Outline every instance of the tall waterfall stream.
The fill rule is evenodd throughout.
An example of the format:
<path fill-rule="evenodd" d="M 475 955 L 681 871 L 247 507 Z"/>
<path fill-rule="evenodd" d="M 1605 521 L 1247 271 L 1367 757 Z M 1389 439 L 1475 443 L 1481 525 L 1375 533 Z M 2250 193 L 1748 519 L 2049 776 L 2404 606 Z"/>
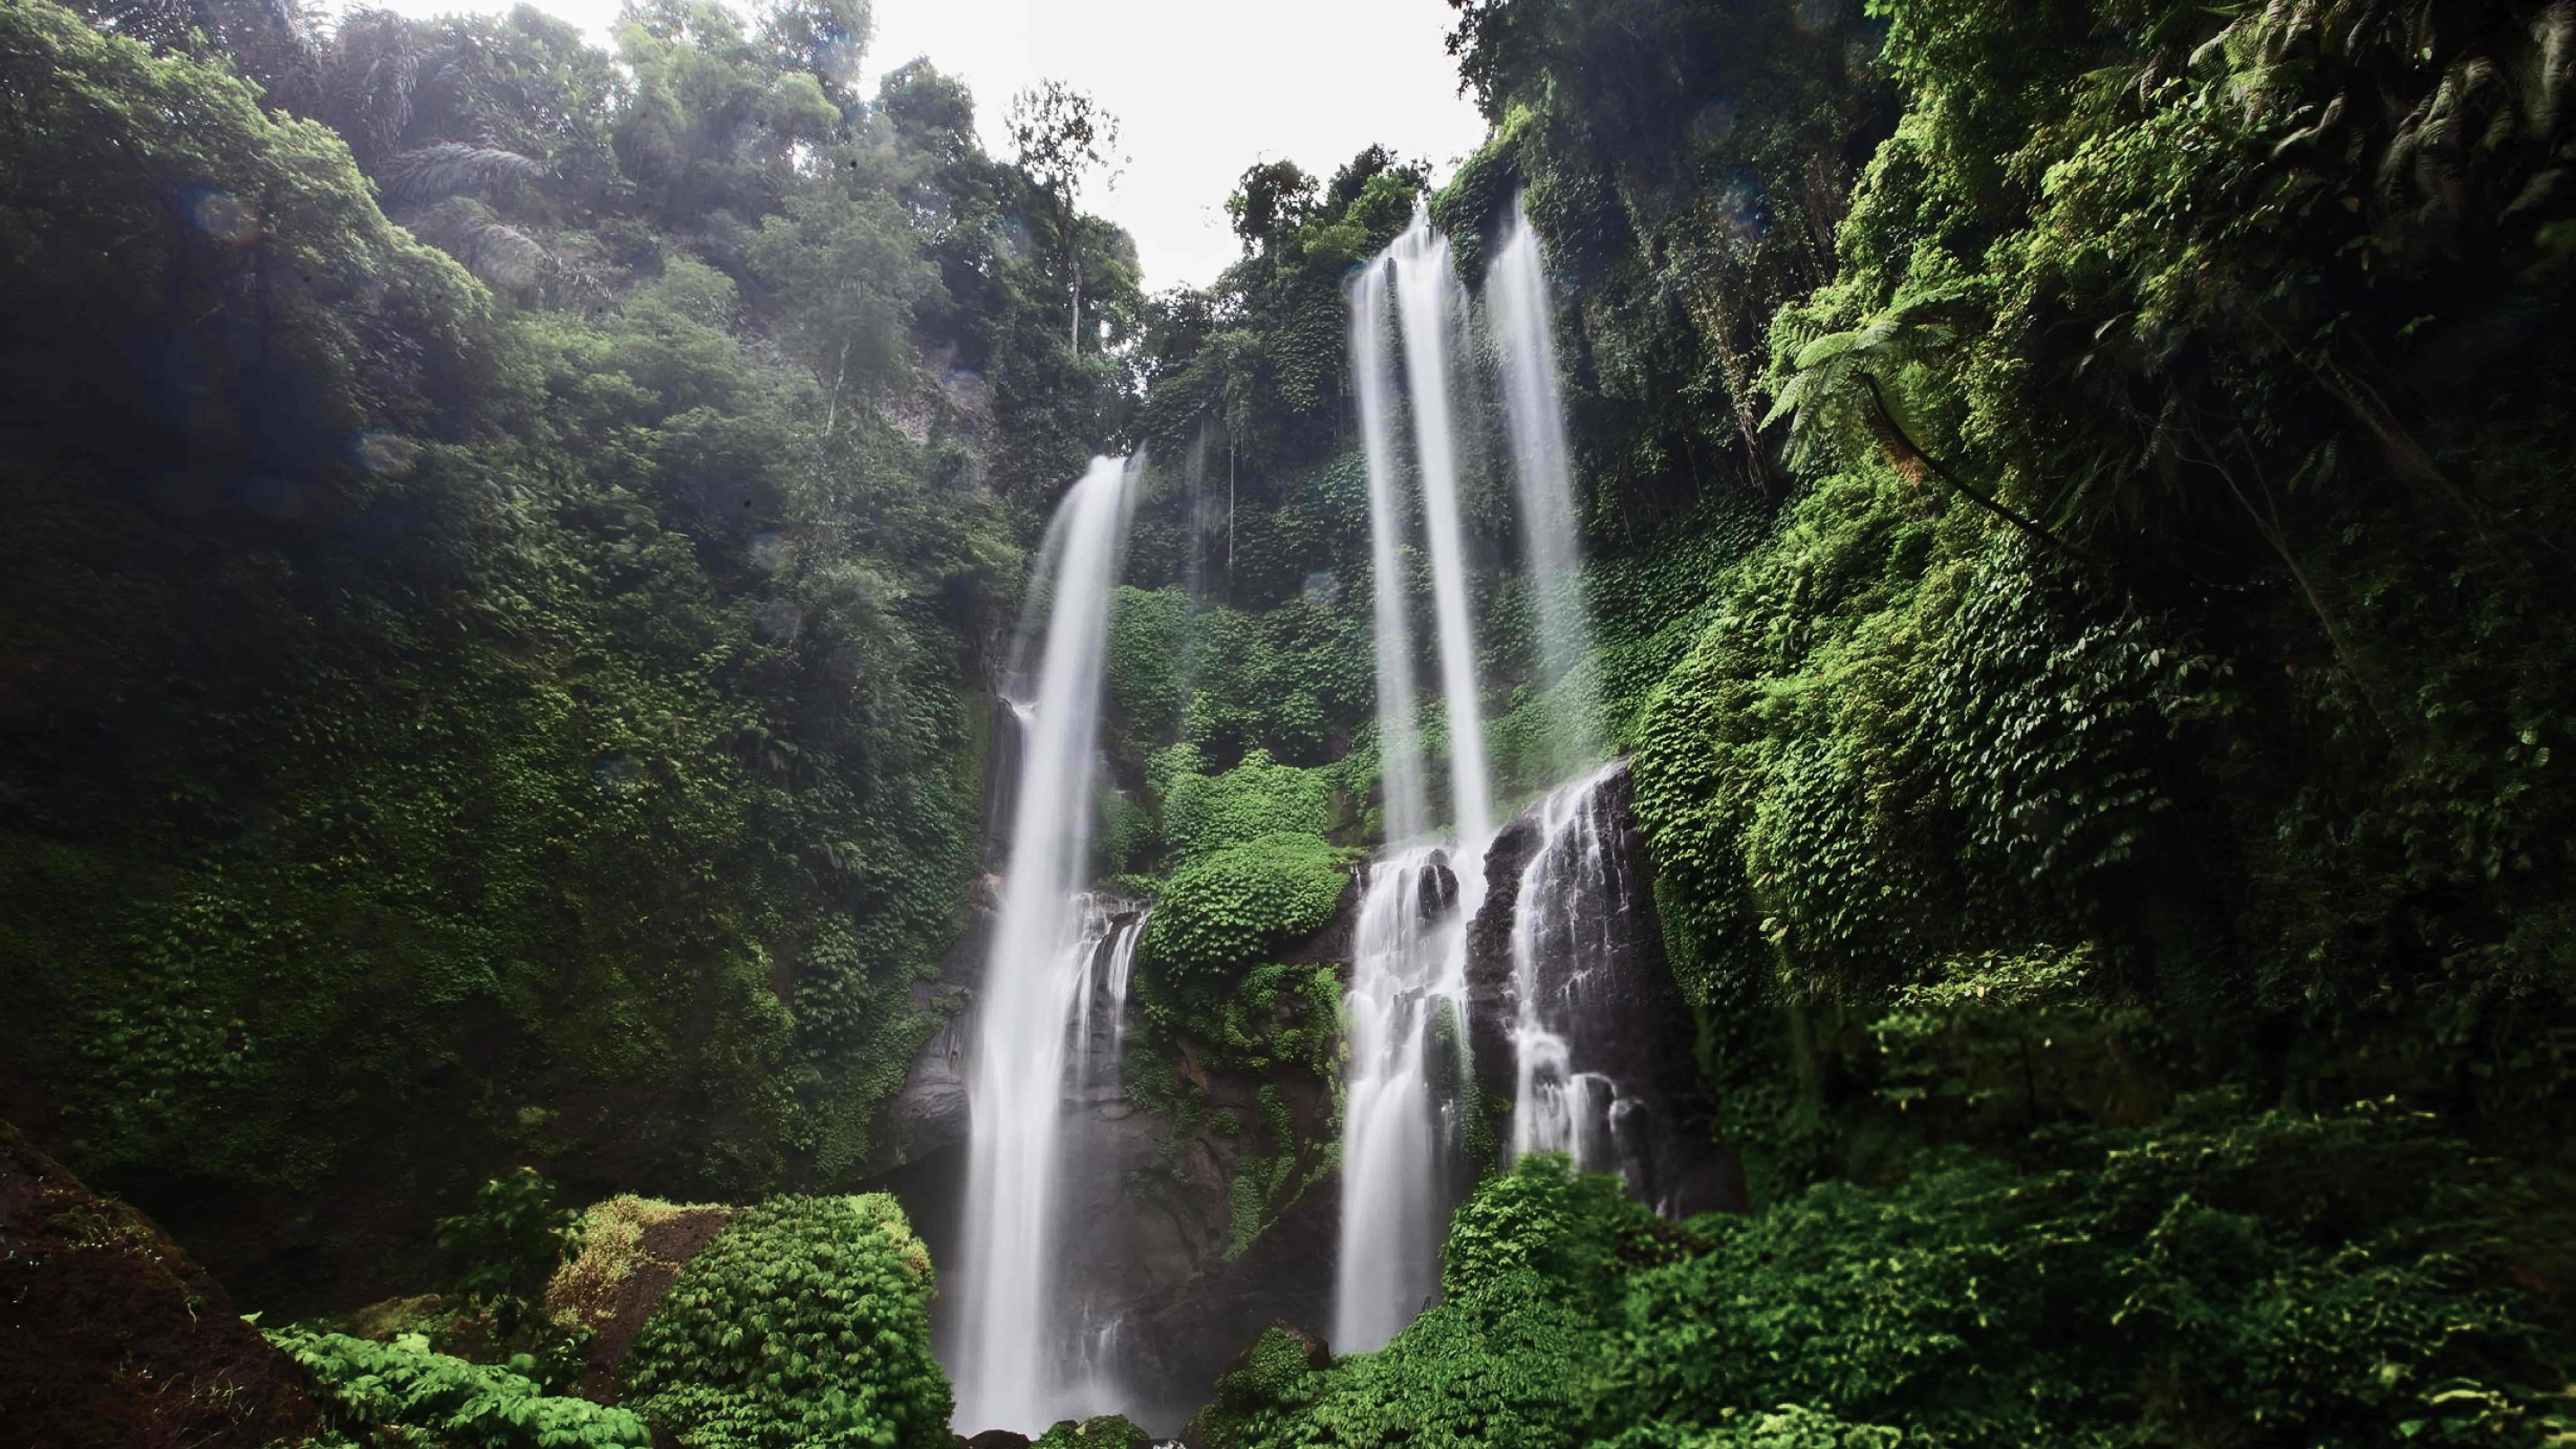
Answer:
<path fill-rule="evenodd" d="M 967 1080 L 971 1119 L 961 1287 L 965 1306 L 951 1351 L 961 1428 L 1039 1427 L 1064 1414 L 1113 1407 L 1087 1367 L 1083 1315 L 1056 1291 L 1067 1089 L 1079 1090 L 1092 1065 L 1076 1059 L 1089 1041 L 1096 970 L 1107 969 L 1121 998 L 1138 924 L 1115 926 L 1105 904 L 1082 891 L 1088 865 L 1110 606 L 1132 500 L 1131 463 L 1103 457 L 1063 499 L 1040 556 L 1047 616 L 1038 660 L 1007 683 L 1006 694 L 1020 721 L 1020 759 L 999 911 L 981 990 Z"/>
<path fill-rule="evenodd" d="M 1450 245 L 1423 215 L 1350 285 L 1352 366 L 1368 489 L 1382 818 L 1388 847 L 1363 873 L 1346 1003 L 1348 1040 L 1331 1342 L 1343 1352 L 1381 1348 L 1436 1295 L 1446 1219 L 1481 1167 L 1470 1157 L 1469 926 L 1487 897 L 1486 858 L 1497 832 L 1484 733 L 1489 683 L 1479 675 L 1464 494 L 1478 452 L 1472 430 L 1499 403 L 1536 640 L 1536 685 L 1549 705 L 1543 765 L 1568 782 L 1542 801 L 1539 845 L 1512 882 L 1512 1113 L 1506 1155 L 1563 1150 L 1588 1169 L 1639 1172 L 1620 1143 L 1627 1087 L 1585 1064 L 1587 983 L 1611 967 L 1603 924 L 1626 886 L 1603 815 L 1598 743 L 1576 514 L 1541 252 L 1517 211 L 1495 246 L 1480 305 L 1460 282 Z M 1102 458 L 1062 501 L 1043 546 L 1006 696 L 1018 728 L 999 910 L 977 1006 L 967 1078 L 972 1128 L 951 1356 L 961 1429 L 1022 1428 L 1119 1407 L 1117 1320 L 1084 1301 L 1064 1274 L 1068 1174 L 1087 1171 L 1069 1122 L 1080 1108 L 1117 1098 L 1127 985 L 1144 929 L 1140 910 L 1087 891 L 1111 602 L 1140 468 Z"/>

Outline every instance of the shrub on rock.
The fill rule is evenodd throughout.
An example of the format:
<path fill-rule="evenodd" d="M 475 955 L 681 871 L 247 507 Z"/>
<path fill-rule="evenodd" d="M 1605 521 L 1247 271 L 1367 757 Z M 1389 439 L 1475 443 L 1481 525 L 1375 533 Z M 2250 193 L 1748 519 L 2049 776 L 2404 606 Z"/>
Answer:
<path fill-rule="evenodd" d="M 892 1197 L 781 1197 L 747 1211 L 691 1258 L 650 1316 L 621 1370 L 638 1412 L 696 1449 L 950 1449 L 951 1389 L 931 1353 L 927 1302 L 934 1282 L 930 1258 Z"/>

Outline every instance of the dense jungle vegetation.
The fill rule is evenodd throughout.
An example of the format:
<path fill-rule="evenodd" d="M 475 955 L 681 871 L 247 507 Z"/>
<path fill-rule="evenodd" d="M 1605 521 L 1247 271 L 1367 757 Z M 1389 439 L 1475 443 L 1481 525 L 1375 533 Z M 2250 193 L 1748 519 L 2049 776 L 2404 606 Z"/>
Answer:
<path fill-rule="evenodd" d="M 1562 778 L 1548 723 L 1584 709 L 1630 759 L 1666 948 L 1753 1212 L 1671 1223 L 1546 1157 L 1488 1177 L 1451 1224 L 1441 1302 L 1381 1353 L 1344 1356 L 1283 1327 L 1252 1345 L 1184 1436 L 1196 1447 L 2546 1444 L 2576 1438 L 2576 876 L 2576 616 L 2567 461 L 2576 451 L 2576 9 L 2549 1 L 1454 0 L 1457 72 L 1493 128 L 1453 177 L 1374 147 L 1328 174 L 1255 164 L 1228 203 L 1244 254 L 1211 288 L 1145 293 L 1126 237 L 1082 208 L 1078 145 L 987 155 L 964 88 L 920 61 L 858 95 L 863 0 L 631 0 L 613 59 L 538 12 L 426 22 L 360 10 L 330 29 L 229 0 L 0 1 L 0 994 L 0 1112 L 91 1184 L 148 1210 L 303 1366 L 326 1434 L 376 1443 L 766 1445 L 947 1443 L 948 1390 L 928 1352 L 929 1255 L 872 1181 L 896 1149 L 882 1109 L 955 1000 L 932 989 L 984 871 L 986 703 L 1045 511 L 1093 450 L 1140 445 L 1157 461 L 1115 612 L 1101 874 L 1155 903 L 1136 986 L 1142 1057 L 1335 1080 L 1334 979 L 1287 948 L 1325 925 L 1377 828 L 1365 476 L 1353 434 L 1343 282 L 1427 204 L 1474 284 L 1516 201 L 1550 250 L 1600 644 L 1591 672 L 1541 688 L 1528 600 L 1500 567 L 1477 580 L 1491 758 L 1515 798 Z M 1271 1097 L 1233 1186 L 1237 1250 L 1330 1170 L 1329 1136 Z M 1517 549 L 1498 461 L 1470 468 L 1469 525 L 1493 560 Z M 637 1322 L 542 1307 L 652 1270 L 670 1291 Z M 1209 1110 L 1188 1074 L 1144 1068 L 1130 1096 L 1180 1120 Z M 144 1238 L 61 1228 L 63 1262 Z M 1049 1433 L 1050 1449 L 1129 1438 L 1103 1420 Z"/>

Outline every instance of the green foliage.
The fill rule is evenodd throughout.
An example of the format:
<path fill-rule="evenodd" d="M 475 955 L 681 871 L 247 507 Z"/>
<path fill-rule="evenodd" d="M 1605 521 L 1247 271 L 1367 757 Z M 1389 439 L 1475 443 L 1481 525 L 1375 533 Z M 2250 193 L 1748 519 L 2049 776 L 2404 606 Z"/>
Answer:
<path fill-rule="evenodd" d="M 1628 1194 L 1616 1176 L 1578 1174 L 1557 1154 L 1532 1154 L 1486 1184 L 1454 1213 L 1443 1249 L 1443 1295 L 1464 1299 L 1513 1273 L 1530 1272 L 1548 1281 L 1568 1303 L 1598 1311 L 1608 1306 L 1622 1273 L 1639 1263 L 1658 1261 L 1679 1251 L 1667 1245 L 1683 1240 Z"/>
<path fill-rule="evenodd" d="M 1308 1404 L 1325 1382 L 1329 1356 L 1320 1344 L 1277 1324 L 1266 1328 L 1234 1367 L 1217 1379 L 1214 1399 L 1194 1416 L 1184 1436 L 1188 1443 L 1208 1445 L 1208 1449 L 1243 1449 L 1268 1441 L 1282 1429 L 1283 1420 Z"/>
<path fill-rule="evenodd" d="M 1123 1416 L 1110 1414 L 1079 1421 L 1063 1421 L 1051 1427 L 1034 1441 L 1033 1447 L 1042 1446 L 1046 1449 L 1148 1449 L 1153 1442 L 1152 1436 Z"/>
<path fill-rule="evenodd" d="M 1830 1183 L 1755 1219 L 1703 1221 L 1714 1248 L 1690 1262 L 1639 1274 L 1631 1287 L 1604 1410 L 1616 1419 L 1711 1423 L 1724 1407 L 1792 1400 L 1865 1422 L 1902 1424 L 1908 1442 L 2220 1442 L 2248 1432 L 2288 1432 L 2309 1443 L 2459 1442 L 2535 1433 L 2546 1410 L 2532 1390 L 2549 1382 L 2525 1299 L 2504 1268 L 2551 1229 L 2517 1219 L 2537 1182 L 2515 1179 L 2406 1115 L 2366 1109 L 2326 1118 L 2236 1114 L 2212 1102 L 2154 1132 L 2060 1139 L 2048 1166 L 2025 1173 L 1967 1159 L 1933 1166 L 1884 1193 Z"/>
<path fill-rule="evenodd" d="M 1222 775 L 1210 776 L 1190 771 L 1168 770 L 1159 789 L 1163 838 L 1169 860 L 1179 866 L 1274 834 L 1299 834 L 1321 837 L 1330 825 L 1326 784 L 1320 771 L 1275 764 L 1266 751 L 1254 749 Z"/>
<path fill-rule="evenodd" d="M 891 1196 L 775 1199 L 743 1213 L 692 1259 L 654 1311 L 620 1370 L 642 1415 L 702 1449 L 787 1449 L 800 1445 L 853 1445 L 929 1449 L 950 1444 L 951 1392 L 930 1350 L 927 1303 L 934 1284 L 929 1258 Z"/>
<path fill-rule="evenodd" d="M 866 33 L 864 5 L 637 6 L 619 33 L 623 65 L 536 11 L 422 22 L 370 11 L 254 73 L 279 80 L 263 99 L 216 54 L 232 27 L 134 44 L 123 5 L 98 28 L 42 0 L 0 10 L 0 88 L 18 100 L 0 155 L 0 363 L 14 401 L 0 464 L 10 502 L 0 640 L 34 665 L 0 707 L 0 982 L 29 1008 L 0 1027 L 0 1049 L 61 1112 L 81 1163 L 192 1232 L 212 1206 L 345 1193 L 369 1203 L 330 1248 L 357 1291 L 392 1291 L 423 1264 L 430 1207 L 520 1159 L 567 1177 L 617 1167 L 710 1196 L 845 1179 L 884 1151 L 875 1114 L 933 1022 L 907 998 L 952 942 L 982 817 L 965 700 L 974 646 L 1011 607 L 1029 515 L 1092 449 L 1125 384 L 1110 360 L 1071 348 L 1053 268 L 1009 239 L 1066 223 L 1025 172 L 981 153 L 962 90 L 919 65 L 889 78 L 882 112 L 852 93 Z M 1091 316 L 1133 307 L 1115 230 L 1076 215 Z"/>
<path fill-rule="evenodd" d="M 1210 998 L 1230 988 L 1245 968 L 1275 947 L 1325 926 L 1351 885 L 1347 853 L 1312 835 L 1281 831 L 1221 849 L 1173 873 L 1158 898 L 1143 941 L 1144 960 L 1173 990 L 1189 997 Z"/>
<path fill-rule="evenodd" d="M 566 1255 L 578 1251 L 579 1211 L 556 1208 L 554 1186 L 533 1168 L 522 1166 L 506 1176 L 489 1181 L 477 1192 L 472 1210 L 437 1222 L 437 1244 L 458 1266 L 457 1286 L 469 1295 L 534 1300 Z"/>
<path fill-rule="evenodd" d="M 1176 739 L 1193 684 L 1191 651 L 1192 609 L 1187 593 L 1174 587 L 1150 591 L 1122 585 L 1114 595 L 1104 693 L 1113 729 L 1126 738 L 1148 745 Z"/>
<path fill-rule="evenodd" d="M 2555 1177 L 2517 1174 L 2407 1113 L 2371 1106 L 2322 1117 L 2250 1112 L 2225 1096 L 2200 1099 L 2150 1130 L 2043 1133 L 2026 1163 L 1935 1154 L 1891 1187 L 1822 1183 L 1756 1217 L 1709 1216 L 1678 1233 L 1623 1197 L 1614 1179 L 1578 1179 L 1544 1156 L 1490 1181 L 1458 1213 L 1447 1245 L 1443 1300 L 1382 1351 L 1311 1372 L 1270 1343 L 1223 1386 L 1211 1414 L 1232 1446 L 1378 1443 L 1857 1446 L 1915 1443 L 2537 1442 L 2568 1424 L 2529 1265 L 2560 1258 L 2564 1208 L 2547 1208 Z"/>
<path fill-rule="evenodd" d="M 653 1442 L 643 1420 L 629 1409 L 603 1406 L 570 1396 L 550 1396 L 520 1373 L 429 1351 L 426 1340 L 415 1333 L 385 1344 L 338 1334 L 285 1329 L 267 1335 L 312 1375 L 331 1423 L 365 1442 L 431 1443 L 463 1449 L 645 1449 Z"/>
<path fill-rule="evenodd" d="M 1264 1342 L 1230 1388 L 1221 1383 L 1219 1403 L 1243 1425 L 1234 1444 L 1560 1445 L 1581 1440 L 1602 1325 L 1623 1251 L 1642 1236 L 1653 1215 L 1625 1198 L 1616 1178 L 1576 1178 L 1561 1158 L 1541 1154 L 1488 1181 L 1454 1218 L 1444 1257 L 1443 1298 L 1379 1353 L 1342 1359 L 1329 1374 L 1297 1373 L 1288 1356 L 1293 1345 Z"/>

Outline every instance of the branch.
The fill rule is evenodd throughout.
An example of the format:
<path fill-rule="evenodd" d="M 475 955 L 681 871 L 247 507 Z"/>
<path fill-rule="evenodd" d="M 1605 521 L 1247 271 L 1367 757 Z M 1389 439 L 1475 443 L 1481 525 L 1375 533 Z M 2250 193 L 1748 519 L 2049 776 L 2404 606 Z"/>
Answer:
<path fill-rule="evenodd" d="M 1997 517 L 2006 521 L 2030 538 L 2090 568 L 2099 568 L 2097 561 L 2017 511 L 1967 484 L 1912 439 L 1895 420 L 1887 407 L 1876 377 L 1867 371 L 1858 371 L 1858 375 L 1867 387 L 1880 420 L 1887 428 L 1948 485 Z"/>

